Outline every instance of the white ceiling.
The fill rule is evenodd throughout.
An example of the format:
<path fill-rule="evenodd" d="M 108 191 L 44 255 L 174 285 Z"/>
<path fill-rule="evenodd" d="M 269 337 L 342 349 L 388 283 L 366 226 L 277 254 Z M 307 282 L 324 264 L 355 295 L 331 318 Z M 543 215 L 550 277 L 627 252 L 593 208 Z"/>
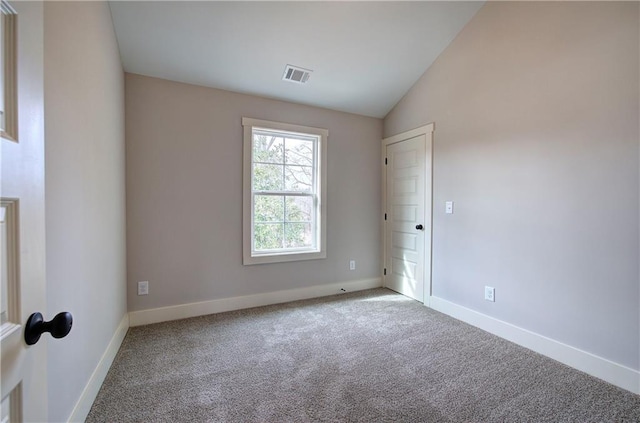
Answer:
<path fill-rule="evenodd" d="M 385 116 L 433 62 L 484 3 L 480 2 L 224 2 L 111 1 L 110 5 L 121 56 L 125 71 L 177 81 L 289 101 L 380 118 Z M 313 70 L 308 83 L 303 85 L 282 81 L 282 76 L 287 63 Z"/>

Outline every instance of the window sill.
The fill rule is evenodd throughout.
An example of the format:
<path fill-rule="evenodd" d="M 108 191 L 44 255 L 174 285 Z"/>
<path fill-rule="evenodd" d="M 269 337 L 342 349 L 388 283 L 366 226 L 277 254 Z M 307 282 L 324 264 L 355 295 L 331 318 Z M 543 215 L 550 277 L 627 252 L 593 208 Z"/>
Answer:
<path fill-rule="evenodd" d="M 290 252 L 279 254 L 275 253 L 269 254 L 250 256 L 245 256 L 243 259 L 243 265 L 248 265 L 274 263 L 300 261 L 319 259 L 326 259 L 326 251 L 321 251 L 319 252 L 296 252 L 294 253 Z"/>

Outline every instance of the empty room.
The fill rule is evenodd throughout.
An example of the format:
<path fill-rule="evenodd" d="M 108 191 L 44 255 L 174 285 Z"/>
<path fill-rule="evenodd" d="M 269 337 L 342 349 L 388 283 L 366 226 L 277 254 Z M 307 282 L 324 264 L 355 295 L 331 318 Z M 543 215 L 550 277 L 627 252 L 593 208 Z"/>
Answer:
<path fill-rule="evenodd" d="M 381 1 L 1 1 L 1 211 L 2 247 L 0 418 L 4 422 L 640 422 L 640 2 Z"/>

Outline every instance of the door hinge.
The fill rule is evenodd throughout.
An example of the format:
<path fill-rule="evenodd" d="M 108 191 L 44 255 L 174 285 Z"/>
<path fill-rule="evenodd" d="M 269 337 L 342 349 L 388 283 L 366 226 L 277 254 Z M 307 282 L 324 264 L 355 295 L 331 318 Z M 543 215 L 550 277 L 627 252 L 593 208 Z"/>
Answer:
<path fill-rule="evenodd" d="M 385 275 L 387 274 L 387 270 L 385 267 L 383 273 Z"/>
<path fill-rule="evenodd" d="M 388 163 L 388 159 L 386 157 L 385 159 L 385 165 L 389 164 Z"/>
<path fill-rule="evenodd" d="M 386 222 L 387 218 L 387 213 L 385 213 L 384 215 L 384 219 Z"/>

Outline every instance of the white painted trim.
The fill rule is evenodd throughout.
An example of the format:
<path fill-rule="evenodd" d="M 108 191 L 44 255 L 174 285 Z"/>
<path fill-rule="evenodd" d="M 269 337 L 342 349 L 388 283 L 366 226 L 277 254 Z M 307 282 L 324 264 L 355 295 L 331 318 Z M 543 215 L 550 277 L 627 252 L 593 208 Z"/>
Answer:
<path fill-rule="evenodd" d="M 427 156 L 425 162 L 425 168 L 427 171 L 425 175 L 425 192 L 424 219 L 426 230 L 425 229 L 424 261 L 425 270 L 423 278 L 423 297 L 422 301 L 425 305 L 430 306 L 431 293 L 432 289 L 432 249 L 433 235 L 432 231 L 433 225 L 433 132 L 435 128 L 435 124 L 431 123 L 390 137 L 382 139 L 381 145 L 382 185 L 382 214 L 381 218 L 382 248 L 382 262 L 381 271 L 383 286 L 386 286 L 385 281 L 384 269 L 390 267 L 388 260 L 386 248 L 387 239 L 386 232 L 386 222 L 385 218 L 387 203 L 387 166 L 386 162 L 387 154 L 387 147 L 392 144 L 398 143 L 421 135 L 425 135 L 425 153 Z"/>
<path fill-rule="evenodd" d="M 425 125 L 405 132 L 389 137 L 383 139 L 383 146 L 403 141 L 407 139 L 413 138 L 417 136 L 425 134 L 428 135 L 433 133 L 435 126 L 433 122 L 429 124 Z"/>
<path fill-rule="evenodd" d="M 4 113 L 4 127 L 0 126 L 0 137 L 16 142 L 18 141 L 18 100 L 17 91 L 18 87 L 17 74 L 18 55 L 17 50 L 18 43 L 17 26 L 17 13 L 13 7 L 5 1 L 1 0 L 0 13 L 3 17 L 4 23 L 0 29 L 3 31 L 1 51 L 4 56 L 3 70 L 4 74 L 4 81 L 0 81 L 4 84 L 4 90 L 5 101 L 3 113 Z"/>
<path fill-rule="evenodd" d="M 2 198 L 0 201 L 0 206 L 4 214 L 2 223 L 5 227 L 6 235 L 6 261 L 8 281 L 7 292 L 7 304 L 8 308 L 7 313 L 8 320 L 2 327 L 0 339 L 3 339 L 15 330 L 21 327 L 22 313 L 21 307 L 22 303 L 21 291 L 20 260 L 20 238 L 19 234 L 20 220 L 19 199 Z M 10 322 L 13 326 L 8 326 Z"/>
<path fill-rule="evenodd" d="M 242 119 L 242 125 L 245 126 L 277 130 L 298 133 L 304 135 L 312 134 L 324 137 L 328 137 L 328 130 L 323 128 L 312 127 L 287 123 L 263 120 L 244 117 Z"/>
<path fill-rule="evenodd" d="M 285 123 L 261 120 L 243 117 L 242 121 L 243 129 L 243 265 L 250 265 L 321 259 L 326 259 L 327 231 L 327 211 L 327 148 L 329 131 L 325 129 Z M 317 186 L 317 200 L 316 211 L 319 216 L 319 221 L 315 219 L 317 242 L 317 248 L 307 251 L 297 250 L 297 251 L 257 255 L 253 255 L 253 195 L 251 183 L 253 170 L 252 171 L 253 129 L 275 130 L 308 136 L 312 135 L 317 137 L 316 160 L 314 167 L 317 173 L 314 179 Z"/>
<path fill-rule="evenodd" d="M 129 328 L 129 314 L 125 313 L 113 336 L 99 362 L 92 374 L 72 412 L 69 418 L 68 422 L 84 422 L 111 366 Z"/>
<path fill-rule="evenodd" d="M 21 332 L 22 325 L 21 327 L 21 325 L 10 322 L 6 322 L 0 326 L 0 341 L 4 341 L 7 338 L 12 334 L 17 331 Z"/>
<path fill-rule="evenodd" d="M 129 319 L 131 326 L 137 326 L 218 313 L 255 307 L 270 305 L 337 294 L 381 287 L 383 282 L 379 278 L 366 279 L 300 288 L 236 297 L 157 308 L 130 312 Z"/>
<path fill-rule="evenodd" d="M 640 371 L 629 368 L 611 361 L 544 336 L 494 318 L 443 299 L 432 296 L 430 302 L 431 308 L 505 339 L 541 354 L 636 394 L 640 394 Z"/>

